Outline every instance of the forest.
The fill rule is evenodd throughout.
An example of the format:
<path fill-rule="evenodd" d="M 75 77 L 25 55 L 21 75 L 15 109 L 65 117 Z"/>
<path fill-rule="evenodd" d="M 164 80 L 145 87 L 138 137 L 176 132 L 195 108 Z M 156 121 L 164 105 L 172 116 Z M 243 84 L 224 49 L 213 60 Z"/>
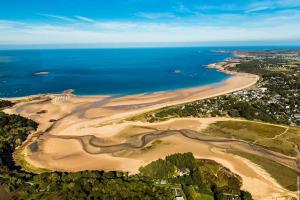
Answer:
<path fill-rule="evenodd" d="M 154 161 L 146 166 L 139 169 L 142 175 L 156 179 L 160 181 L 165 181 L 165 183 L 176 187 L 176 184 L 181 189 L 183 196 L 187 199 L 245 199 L 249 200 L 252 199 L 251 194 L 240 189 L 242 184 L 241 178 L 224 167 L 214 161 L 205 159 L 199 160 L 195 159 L 192 153 L 187 153 L 179 154 L 180 153 L 166 156 L 165 160 L 161 159 Z"/>

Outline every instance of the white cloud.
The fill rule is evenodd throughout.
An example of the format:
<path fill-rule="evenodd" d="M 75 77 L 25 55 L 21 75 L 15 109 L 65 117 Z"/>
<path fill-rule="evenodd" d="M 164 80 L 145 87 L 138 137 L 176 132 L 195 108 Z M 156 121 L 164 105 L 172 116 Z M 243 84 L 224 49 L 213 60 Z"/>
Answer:
<path fill-rule="evenodd" d="M 152 20 L 151 22 L 141 21 L 99 21 L 78 15 L 71 17 L 49 15 L 49 16 L 65 21 L 59 25 L 2 20 L 0 20 L 0 44 L 70 44 L 117 43 L 144 42 L 207 42 L 230 41 L 279 40 L 300 40 L 300 11 L 296 9 L 287 9 L 273 13 L 264 13 L 244 15 L 242 14 L 220 14 L 216 15 L 200 14 L 192 16 L 183 20 L 177 18 L 168 23 L 161 22 L 164 20 Z M 170 16 L 168 14 L 156 13 L 154 15 L 142 13 L 142 15 L 146 16 L 150 19 L 160 18 Z M 268 8 L 261 5 L 256 5 L 252 7 L 252 12 Z"/>
<path fill-rule="evenodd" d="M 96 31 L 98 28 L 98 31 L 109 31 L 111 30 L 120 31 L 133 29 L 137 27 L 137 24 L 132 22 L 126 22 L 108 21 L 104 21 L 102 22 L 97 22 L 92 25 L 92 27 L 96 28 Z"/>
<path fill-rule="evenodd" d="M 246 6 L 246 12 L 251 12 L 274 9 L 285 10 L 291 9 L 294 7 L 300 6 L 300 1 L 298 0 L 265 0 L 263 1 L 259 1 L 252 3 Z"/>
<path fill-rule="evenodd" d="M 78 15 L 69 17 L 70 16 L 65 16 L 49 14 L 41 14 L 39 15 L 43 16 L 56 19 L 67 22 L 75 23 L 75 22 L 79 23 L 81 22 L 94 23 L 98 22 L 96 20 L 83 16 Z"/>
<path fill-rule="evenodd" d="M 72 18 L 64 16 L 57 15 L 47 14 L 39 14 L 46 17 L 48 17 L 53 18 L 64 21 L 69 22 L 75 22 L 76 20 Z"/>
<path fill-rule="evenodd" d="M 13 26 L 0 32 L 0 44 L 59 44 L 83 44 L 108 43 L 151 42 L 207 42 L 230 41 L 242 41 L 293 39 L 300 39 L 300 29 L 294 24 L 279 24 L 275 26 L 264 27 L 254 26 L 250 28 L 232 25 L 227 27 L 211 26 L 204 26 L 197 24 L 186 24 L 172 23 L 174 24 L 160 23 L 128 22 L 105 21 L 107 22 L 99 22 L 92 24 L 77 24 L 66 26 L 58 25 L 36 24 L 28 24 L 20 28 Z M 18 22 L 10 22 L 13 24 Z"/>
<path fill-rule="evenodd" d="M 272 7 L 264 6 L 258 6 L 260 7 L 255 7 L 245 11 L 247 13 L 256 12 L 260 11 L 264 11 L 269 9 Z"/>
<path fill-rule="evenodd" d="M 0 29 L 9 29 L 14 27 L 18 28 L 16 27 L 21 27 L 25 25 L 24 23 L 15 21 L 4 20 L 0 20 Z"/>
<path fill-rule="evenodd" d="M 73 16 L 76 18 L 84 22 L 95 23 L 96 21 L 90 18 L 82 16 Z"/>

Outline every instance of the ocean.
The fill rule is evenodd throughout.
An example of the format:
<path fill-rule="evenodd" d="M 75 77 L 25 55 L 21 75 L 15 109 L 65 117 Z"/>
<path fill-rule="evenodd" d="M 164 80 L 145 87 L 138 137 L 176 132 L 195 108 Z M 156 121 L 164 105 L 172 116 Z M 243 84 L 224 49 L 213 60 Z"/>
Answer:
<path fill-rule="evenodd" d="M 73 49 L 43 50 L 0 50 L 0 97 L 17 97 L 45 93 L 60 93 L 69 89 L 73 89 L 75 94 L 80 95 L 124 95 L 162 91 L 188 88 L 210 84 L 218 83 L 230 77 L 230 75 L 219 72 L 214 69 L 207 68 L 206 65 L 220 61 L 233 56 L 229 53 L 218 53 L 211 50 L 219 48 L 194 48 L 150 48 L 94 49 Z M 39 72 L 47 72 L 44 74 L 36 74 Z"/>

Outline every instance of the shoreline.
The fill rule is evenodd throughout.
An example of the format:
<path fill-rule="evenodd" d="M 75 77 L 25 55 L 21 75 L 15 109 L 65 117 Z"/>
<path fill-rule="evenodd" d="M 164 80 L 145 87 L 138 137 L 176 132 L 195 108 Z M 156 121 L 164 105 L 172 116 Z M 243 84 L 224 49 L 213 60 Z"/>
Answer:
<path fill-rule="evenodd" d="M 81 95 L 72 93 L 75 91 L 72 89 L 68 89 L 62 92 L 54 93 L 41 93 L 29 95 L 12 97 L 0 97 L 0 99 L 14 101 L 20 101 L 30 99 L 38 98 L 42 96 L 54 96 L 67 94 L 78 97 L 91 97 L 95 98 L 97 97 L 101 98 L 105 97 L 116 98 L 129 97 L 133 96 L 148 95 L 165 93 L 176 92 L 183 92 L 186 90 L 190 90 L 199 89 L 203 87 L 205 87 L 223 84 L 225 82 L 229 79 L 238 74 L 247 74 L 245 73 L 240 73 L 226 70 L 224 67 L 226 64 L 230 64 L 232 60 L 236 60 L 235 56 L 236 57 L 242 57 L 242 55 L 236 55 L 234 51 L 233 53 L 234 57 L 230 57 L 226 58 L 222 61 L 217 62 L 205 65 L 206 68 L 214 69 L 219 72 L 230 75 L 231 76 L 217 82 L 206 84 L 195 86 L 189 86 L 181 88 L 174 89 L 170 89 L 158 91 L 149 92 L 145 92 L 133 94 L 126 94 L 122 95 L 118 94 L 93 94 L 89 95 L 85 94 Z M 252 74 L 248 74 L 251 75 L 255 76 L 257 75 Z M 236 61 L 235 64 L 239 64 Z M 260 79 L 257 77 L 258 79 L 256 82 Z M 39 76 L 39 72 L 37 72 Z"/>
<path fill-rule="evenodd" d="M 43 98 L 32 101 L 25 101 L 15 105 L 10 109 L 4 111 L 9 114 L 18 114 L 31 119 L 39 123 L 38 131 L 42 137 L 45 135 L 93 135 L 97 136 L 98 126 L 102 124 L 113 123 L 117 121 L 122 121 L 134 115 L 140 114 L 148 111 L 168 106 L 176 105 L 197 100 L 205 99 L 227 94 L 233 92 L 247 88 L 255 84 L 259 80 L 259 76 L 245 73 L 235 73 L 229 72 L 233 75 L 221 83 L 193 88 L 173 91 L 144 94 L 131 95 L 117 98 L 113 98 L 109 96 L 77 96 L 70 93 L 41 95 Z M 26 160 L 39 168 L 47 168 L 47 163 L 40 164 L 38 160 L 45 158 L 31 159 L 27 152 L 22 152 Z M 212 66 L 218 69 L 224 69 L 220 63 L 214 63 Z M 42 110 L 44 114 L 37 114 Z M 35 134 L 33 132 L 28 138 Z M 113 131 L 111 129 L 107 131 Z"/>
<path fill-rule="evenodd" d="M 172 136 L 162 139 L 162 146 L 153 154 L 145 154 L 145 157 L 137 155 L 131 156 L 132 152 L 110 154 L 106 153 L 102 154 L 89 154 L 78 140 L 68 139 L 68 137 L 95 137 L 107 142 L 108 145 L 112 144 L 124 139 L 120 134 L 124 131 L 131 131 L 126 129 L 126 123 L 123 119 L 155 109 L 159 109 L 163 107 L 181 104 L 197 100 L 205 99 L 227 94 L 253 86 L 259 80 L 259 76 L 251 74 L 232 72 L 224 69 L 224 62 L 210 64 L 208 67 L 220 70 L 224 73 L 230 73 L 231 77 L 219 83 L 186 89 L 182 89 L 171 91 L 164 91 L 147 94 L 138 94 L 119 97 L 106 96 L 102 95 L 90 96 L 78 96 L 71 93 L 55 94 L 44 94 L 36 97 L 40 97 L 40 99 L 30 101 L 26 101 L 26 97 L 22 97 L 23 101 L 8 109 L 4 110 L 7 114 L 17 114 L 31 119 L 39 123 L 38 130 L 30 135 L 20 148 L 20 152 L 16 152 L 14 159 L 24 159 L 29 165 L 36 169 L 47 169 L 57 171 L 68 171 L 99 170 L 103 169 L 110 170 L 116 170 L 120 169 L 129 171 L 148 162 L 155 160 L 170 153 L 170 147 L 173 153 L 189 151 L 196 153 L 196 156 L 203 157 L 205 152 L 208 152 L 205 157 L 218 158 L 224 157 L 228 158 L 228 162 L 240 162 L 240 159 L 231 156 L 220 152 L 211 152 L 208 144 L 190 140 L 181 136 Z M 176 123 L 172 126 L 191 128 L 189 124 L 196 128 L 189 120 L 181 123 Z M 38 151 L 32 152 L 29 147 L 34 142 L 38 147 Z M 91 152 L 96 151 L 95 147 L 89 147 Z M 237 165 L 236 171 L 244 170 Z M 208 122 L 205 118 L 202 125 Z M 251 172 L 255 177 L 257 173 Z M 224 61 L 228 64 L 231 61 Z M 166 129 L 171 128 L 166 125 Z M 249 172 L 254 170 L 249 168 Z M 200 151 L 202 148 L 204 152 Z"/>
<path fill-rule="evenodd" d="M 87 141 L 92 137 L 98 138 L 104 141 L 106 145 L 122 142 L 124 139 L 123 134 L 129 133 L 136 134 L 128 129 L 128 123 L 124 120 L 132 116 L 163 107 L 181 104 L 198 100 L 205 99 L 227 94 L 253 86 L 259 80 L 259 76 L 251 74 L 232 72 L 224 69 L 224 63 L 230 64 L 231 60 L 212 64 L 206 67 L 214 68 L 220 70 L 224 73 L 230 73 L 231 77 L 219 83 L 186 89 L 170 91 L 164 91 L 147 94 L 139 94 L 117 97 L 100 95 L 92 96 L 78 96 L 71 93 L 53 94 L 45 94 L 38 96 L 37 100 L 26 101 L 26 97 L 22 97 L 23 101 L 8 109 L 3 111 L 9 114 L 17 114 L 31 119 L 39 123 L 38 129 L 35 133 L 30 134 L 28 138 L 14 155 L 15 162 L 21 159 L 21 161 L 26 163 L 25 170 L 32 170 L 37 172 L 41 170 L 59 171 L 110 170 L 135 171 L 140 166 L 167 155 L 171 153 L 192 151 L 198 157 L 204 157 L 214 159 L 226 158 L 227 162 L 221 163 L 228 167 L 235 165 L 235 172 L 242 174 L 246 182 L 243 187 L 253 192 L 256 197 L 261 197 L 267 194 L 269 195 L 269 190 L 280 193 L 286 192 L 282 188 L 278 188 L 274 191 L 268 184 L 277 185 L 277 181 L 266 181 L 268 176 L 263 176 L 255 171 L 256 167 L 252 165 L 245 171 L 246 165 L 238 158 L 228 154 L 224 154 L 217 149 L 211 150 L 211 145 L 204 142 L 194 141 L 179 135 L 175 135 L 162 138 L 162 145 L 152 151 L 139 154 L 135 154 L 134 151 L 127 150 L 123 152 L 94 154 L 88 152 L 98 152 L 100 150 L 92 146 L 84 147 L 82 143 L 77 139 L 70 138 L 82 137 L 83 141 Z M 177 129 L 184 128 L 198 130 L 199 126 L 194 124 L 193 119 L 182 119 L 182 122 L 176 121 L 173 126 Z M 258 177 L 256 184 L 260 184 L 263 190 L 259 192 L 250 186 L 252 177 Z M 207 119 L 199 119 L 202 123 L 201 128 L 212 122 Z M 31 151 L 30 145 L 33 143 L 38 146 L 38 151 Z M 170 129 L 169 121 L 164 125 L 160 125 L 165 129 Z M 262 176 L 263 180 L 259 181 Z"/>
<path fill-rule="evenodd" d="M 176 89 L 165 90 L 161 91 L 147 92 L 134 94 L 124 95 L 111 95 L 107 94 L 91 95 L 82 95 L 74 94 L 72 90 L 67 92 L 57 93 L 49 93 L 35 94 L 26 96 L 14 97 L 0 97 L 0 99 L 5 100 L 14 101 L 18 102 L 19 101 L 25 101 L 29 99 L 36 99 L 44 97 L 52 97 L 64 95 L 67 95 L 80 98 L 111 98 L 115 99 L 124 98 L 132 98 L 142 96 L 147 96 L 151 97 L 152 96 L 173 93 L 197 92 L 205 88 L 211 88 L 223 86 L 225 87 L 231 82 L 238 77 L 252 78 L 252 81 L 246 84 L 240 84 L 240 86 L 230 87 L 229 90 L 206 97 L 202 98 L 200 96 L 199 100 L 206 98 L 210 98 L 227 94 L 250 87 L 253 85 L 255 85 L 260 78 L 258 75 L 229 71 L 224 69 L 223 66 L 226 61 L 221 61 L 223 62 L 219 62 L 207 65 L 207 67 L 215 69 L 220 72 L 232 75 L 224 80 L 218 82 L 191 87 Z M 198 99 L 187 100 L 189 101 L 193 101 Z M 181 102 L 186 103 L 187 101 Z M 182 103 L 177 103 L 180 104 Z"/>
<path fill-rule="evenodd" d="M 144 94 L 146 93 L 117 97 L 100 95 L 90 96 L 80 96 L 72 94 L 71 89 L 61 94 L 50 94 L 34 95 L 17 98 L 5 98 L 9 100 L 20 101 L 10 109 L 3 110 L 9 114 L 17 114 L 31 119 L 39 123 L 38 132 L 43 133 L 40 135 L 50 134 L 59 135 L 64 134 L 70 130 L 76 135 L 84 135 L 92 131 L 84 132 L 81 127 L 95 126 L 92 124 L 114 123 L 117 121 L 121 121 L 129 117 L 152 110 L 161 108 L 214 97 L 223 95 L 244 89 L 255 85 L 259 79 L 259 76 L 251 74 L 232 72 L 224 69 L 224 63 L 230 63 L 230 58 L 226 61 L 210 64 L 207 67 L 222 71 L 222 72 L 231 74 L 231 77 L 219 83 L 186 89 L 182 89 L 171 91 L 162 91 L 149 94 Z M 37 115 L 42 109 L 42 116 Z M 48 131 L 51 126 L 55 127 Z M 28 101 L 26 100 L 32 98 Z"/>

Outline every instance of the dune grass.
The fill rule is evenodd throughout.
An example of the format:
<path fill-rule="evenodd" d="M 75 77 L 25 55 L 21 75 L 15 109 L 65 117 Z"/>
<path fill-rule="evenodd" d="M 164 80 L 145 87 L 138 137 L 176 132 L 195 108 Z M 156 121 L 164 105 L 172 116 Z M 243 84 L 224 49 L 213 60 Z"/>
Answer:
<path fill-rule="evenodd" d="M 296 156 L 298 151 L 296 148 L 300 147 L 300 128 L 296 127 L 281 126 L 263 123 L 251 121 L 218 121 L 218 122 L 211 124 L 204 132 L 214 136 L 239 139 L 254 143 L 263 147 L 270 150 L 290 156 Z"/>
<path fill-rule="evenodd" d="M 164 141 L 158 140 L 153 141 L 150 145 L 149 145 L 142 148 L 141 151 L 147 152 L 150 151 L 154 150 Z"/>
<path fill-rule="evenodd" d="M 273 161 L 253 154 L 237 151 L 232 151 L 231 153 L 242 157 L 247 159 L 263 168 L 266 172 L 270 174 L 281 186 L 287 189 L 292 191 L 296 191 L 297 189 L 297 177 L 300 176 L 300 173 L 296 171 L 278 163 Z"/>
<path fill-rule="evenodd" d="M 273 125 L 272 125 L 260 123 L 249 121 L 219 121 L 215 123 L 210 125 L 205 131 L 206 132 L 216 136 L 218 136 L 242 139 L 244 140 L 253 142 L 260 139 L 271 138 L 272 138 L 286 130 L 284 129 L 286 128 Z"/>

